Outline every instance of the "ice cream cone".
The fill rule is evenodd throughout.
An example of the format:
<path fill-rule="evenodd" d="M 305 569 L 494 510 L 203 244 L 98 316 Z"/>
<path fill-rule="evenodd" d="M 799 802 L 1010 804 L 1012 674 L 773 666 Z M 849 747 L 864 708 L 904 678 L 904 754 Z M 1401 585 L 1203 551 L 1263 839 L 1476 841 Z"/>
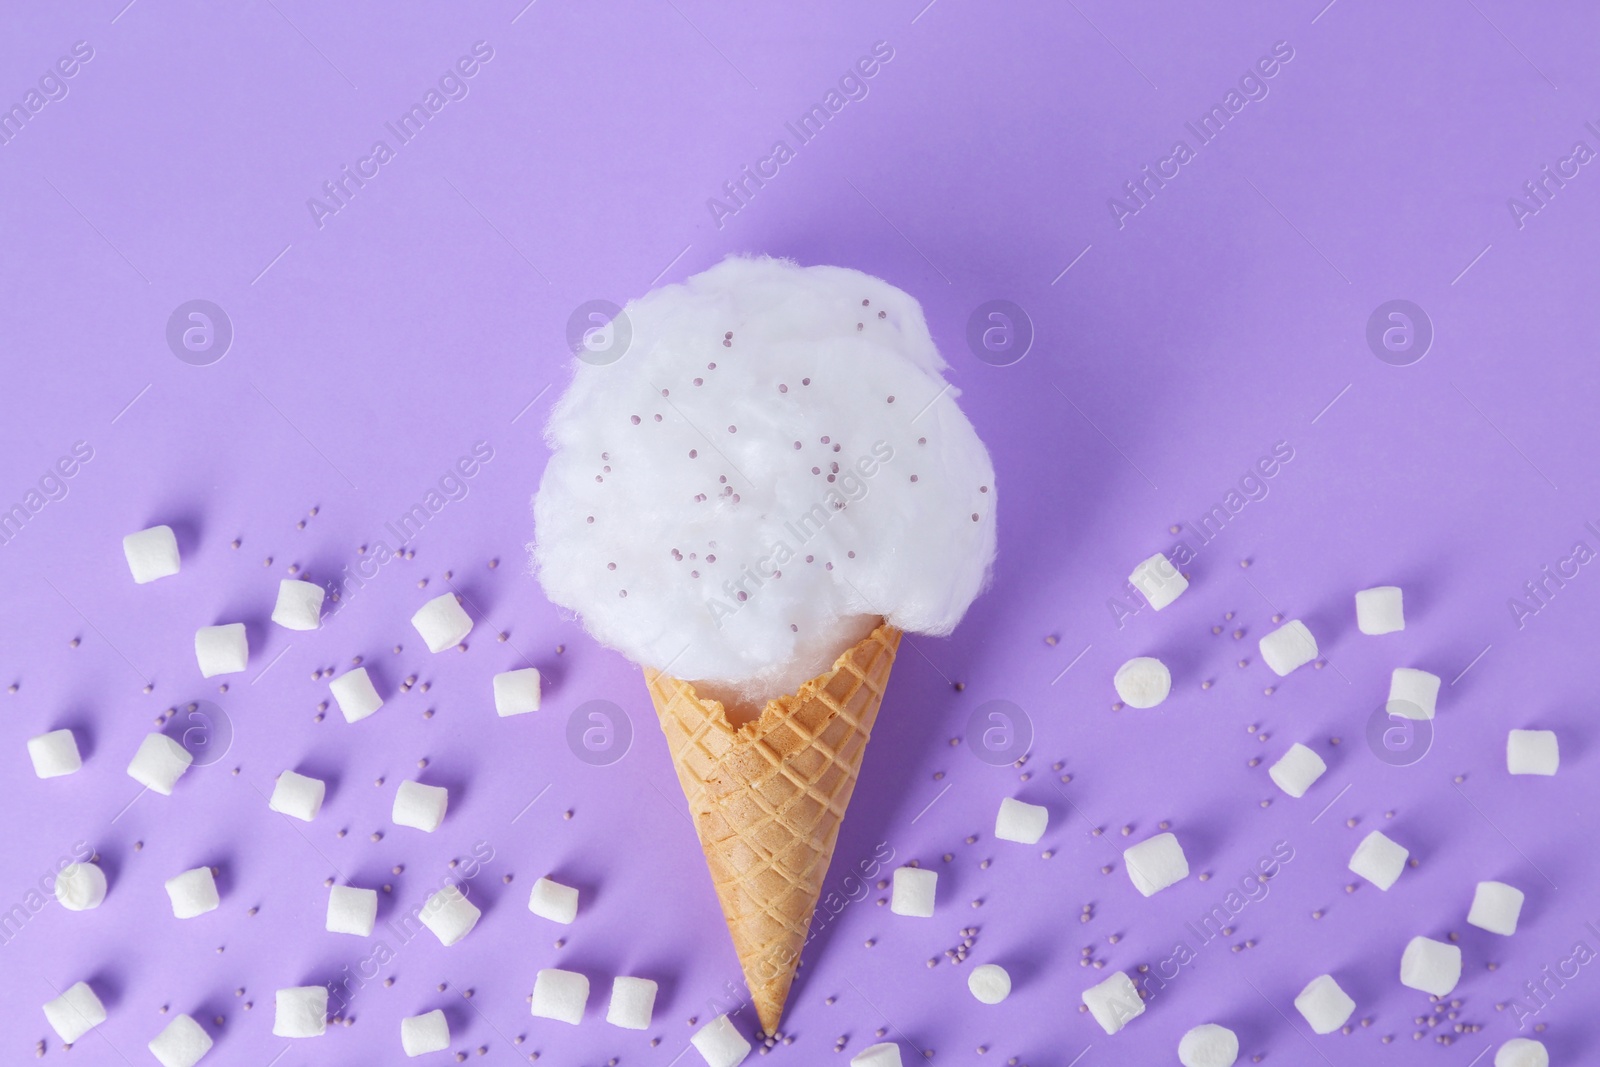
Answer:
<path fill-rule="evenodd" d="M 884 622 L 794 693 L 769 701 L 758 718 L 734 728 L 719 701 L 699 698 L 692 684 L 646 668 L 646 678 L 761 1025 L 769 1034 L 776 1031 L 788 995 L 900 641 L 900 631 Z"/>

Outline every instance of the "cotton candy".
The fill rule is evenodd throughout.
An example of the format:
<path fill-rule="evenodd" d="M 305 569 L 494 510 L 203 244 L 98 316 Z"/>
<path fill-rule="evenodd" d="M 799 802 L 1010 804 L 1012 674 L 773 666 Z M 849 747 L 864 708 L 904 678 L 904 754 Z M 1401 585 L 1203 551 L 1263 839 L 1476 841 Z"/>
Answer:
<path fill-rule="evenodd" d="M 985 583 L 994 552 L 996 491 L 991 460 L 940 374 L 944 367 L 916 300 L 888 283 L 853 270 L 733 256 L 687 282 L 655 290 L 623 309 L 632 338 L 621 357 L 603 366 L 580 362 L 545 431 L 553 454 L 534 502 L 533 564 L 551 601 L 578 613 L 593 636 L 641 664 L 719 686 L 752 703 L 795 690 L 863 636 L 880 615 L 905 631 L 947 635 Z"/>

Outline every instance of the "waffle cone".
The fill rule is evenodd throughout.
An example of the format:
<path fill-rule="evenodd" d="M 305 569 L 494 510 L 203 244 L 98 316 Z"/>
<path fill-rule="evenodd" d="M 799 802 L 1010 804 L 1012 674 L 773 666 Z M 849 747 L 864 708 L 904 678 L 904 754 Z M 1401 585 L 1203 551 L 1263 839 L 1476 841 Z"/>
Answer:
<path fill-rule="evenodd" d="M 699 698 L 692 684 L 648 669 L 644 672 L 761 1025 L 770 1034 L 777 1029 L 898 648 L 901 632 L 883 623 L 795 693 L 769 701 L 757 720 L 732 728 L 719 701 Z"/>

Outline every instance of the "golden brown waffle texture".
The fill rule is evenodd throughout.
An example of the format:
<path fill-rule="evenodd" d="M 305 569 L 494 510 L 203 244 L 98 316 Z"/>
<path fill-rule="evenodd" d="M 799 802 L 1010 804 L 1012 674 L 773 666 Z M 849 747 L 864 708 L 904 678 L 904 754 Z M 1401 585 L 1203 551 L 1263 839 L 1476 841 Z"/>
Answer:
<path fill-rule="evenodd" d="M 719 701 L 698 699 L 692 684 L 648 669 L 644 672 L 761 1025 L 769 1033 L 776 1032 L 900 641 L 900 631 L 884 623 L 794 693 L 768 702 L 759 718 L 736 729 L 730 726 Z"/>

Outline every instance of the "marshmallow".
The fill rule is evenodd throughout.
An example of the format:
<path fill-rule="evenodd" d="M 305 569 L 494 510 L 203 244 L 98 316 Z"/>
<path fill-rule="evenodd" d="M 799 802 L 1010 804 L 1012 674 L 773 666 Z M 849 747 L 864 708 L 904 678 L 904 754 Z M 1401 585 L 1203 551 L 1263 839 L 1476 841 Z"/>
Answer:
<path fill-rule="evenodd" d="M 883 1042 L 868 1047 L 851 1059 L 848 1067 L 904 1067 L 899 1046 L 891 1042 Z"/>
<path fill-rule="evenodd" d="M 309 823 L 317 816 L 323 803 L 326 790 L 325 781 L 301 775 L 291 770 L 285 770 L 278 776 L 269 804 L 270 809 Z"/>
<path fill-rule="evenodd" d="M 581 1022 L 590 990 L 589 978 L 581 974 L 561 969 L 549 968 L 538 971 L 533 992 L 531 1013 L 535 1017 L 552 1019 L 576 1025 Z"/>
<path fill-rule="evenodd" d="M 1375 885 L 1381 890 L 1387 891 L 1396 881 L 1404 870 L 1409 851 L 1378 831 L 1373 831 L 1362 840 L 1349 862 L 1349 869 Z"/>
<path fill-rule="evenodd" d="M 1526 894 L 1514 887 L 1497 881 L 1482 881 L 1477 884 L 1467 920 L 1468 923 L 1490 932 L 1506 936 L 1514 935 Z"/>
<path fill-rule="evenodd" d="M 1048 825 L 1048 811 L 1045 807 L 1026 803 L 1010 798 L 1003 798 L 995 824 L 995 835 L 997 839 L 1032 845 L 1041 839 Z"/>
<path fill-rule="evenodd" d="M 424 640 L 431 652 L 436 653 L 461 643 L 473 627 L 472 620 L 462 608 L 454 593 L 445 593 L 425 603 L 411 618 L 411 623 Z"/>
<path fill-rule="evenodd" d="M 107 890 L 107 881 L 104 873 L 94 862 L 80 862 L 67 865 L 55 876 L 54 891 L 58 901 L 66 910 L 81 911 L 97 908 L 104 900 Z"/>
<path fill-rule="evenodd" d="M 29 739 L 27 743 L 28 752 L 37 776 L 42 779 L 64 776 L 78 771 L 83 763 L 73 734 L 70 729 L 59 729 Z"/>
<path fill-rule="evenodd" d="M 1559 766 L 1559 749 L 1556 733 L 1546 730 L 1510 730 L 1507 741 L 1507 767 L 1510 774 L 1551 776 L 1556 774 Z"/>
<path fill-rule="evenodd" d="M 191 918 L 217 909 L 220 901 L 213 874 L 209 867 L 199 867 L 184 872 L 167 880 L 165 885 L 175 917 L 182 919 Z"/>
<path fill-rule="evenodd" d="M 1493 1067 L 1549 1067 L 1550 1060 L 1546 1047 L 1538 1040 L 1522 1038 L 1514 1038 L 1504 1043 L 1497 1051 L 1493 1063 Z"/>
<path fill-rule="evenodd" d="M 193 756 L 178 743 L 162 734 L 151 733 L 145 737 L 127 769 L 128 774 L 147 788 L 163 795 L 170 795 L 176 782 L 193 762 Z"/>
<path fill-rule="evenodd" d="M 493 680 L 494 697 L 497 714 L 503 717 L 533 712 L 539 710 L 541 695 L 541 681 L 539 671 L 533 667 L 494 674 Z"/>
<path fill-rule="evenodd" d="M 743 1062 L 752 1050 L 751 1044 L 739 1033 L 725 1013 L 712 1021 L 692 1035 L 691 1042 L 704 1059 L 709 1067 L 734 1067 Z"/>
<path fill-rule="evenodd" d="M 1441 683 L 1441 678 L 1428 672 L 1409 668 L 1397 668 L 1392 673 L 1390 690 L 1386 710 L 1390 715 L 1429 721 L 1435 717 L 1437 698 Z"/>
<path fill-rule="evenodd" d="M 1294 798 L 1303 797 L 1313 783 L 1322 776 L 1328 768 L 1325 762 L 1315 751 L 1296 741 L 1269 769 L 1269 776 L 1285 793 Z"/>
<path fill-rule="evenodd" d="M 273 1036 L 299 1038 L 322 1036 L 325 1032 L 328 1000 L 328 989 L 323 986 L 303 986 L 276 990 Z"/>
<path fill-rule="evenodd" d="M 1279 676 L 1285 676 L 1299 667 L 1316 659 L 1318 654 L 1317 642 L 1302 621 L 1296 619 L 1288 622 L 1260 639 L 1258 645 L 1261 656 L 1270 668 Z"/>
<path fill-rule="evenodd" d="M 163 1067 L 193 1067 L 212 1049 L 213 1041 L 192 1017 L 186 1014 L 179 1014 L 146 1046 Z"/>
<path fill-rule="evenodd" d="M 1233 1067 L 1238 1057 L 1239 1043 L 1236 1034 L 1227 1028 L 1211 1022 L 1191 1028 L 1181 1039 L 1178 1049 L 1179 1060 L 1183 1067 Z"/>
<path fill-rule="evenodd" d="M 1456 945 L 1417 935 L 1408 943 L 1403 953 L 1400 968 L 1400 980 L 1403 985 L 1440 997 L 1448 995 L 1460 981 L 1462 965 L 1461 949 Z"/>
<path fill-rule="evenodd" d="M 1003 967 L 993 964 L 985 964 L 975 968 L 968 978 L 968 989 L 978 1001 L 987 1005 L 994 1005 L 1003 1002 L 1011 993 L 1012 983 L 1009 974 Z"/>
<path fill-rule="evenodd" d="M 1344 992 L 1331 975 L 1324 974 L 1313 979 L 1294 1000 L 1294 1005 L 1316 1034 L 1323 1035 L 1334 1032 L 1344 1025 L 1355 1009 L 1355 1002 Z"/>
<path fill-rule="evenodd" d="M 481 916 L 481 910 L 471 903 L 456 883 L 450 883 L 430 897 L 423 907 L 420 914 L 421 921 L 436 935 L 445 948 L 456 944 L 472 930 Z"/>
<path fill-rule="evenodd" d="M 134 580 L 138 585 L 179 573 L 180 559 L 176 538 L 171 528 L 162 524 L 123 537 L 124 552 Z"/>
<path fill-rule="evenodd" d="M 1125 704 L 1136 709 L 1145 709 L 1157 706 L 1168 697 L 1171 687 L 1171 676 L 1167 667 L 1158 659 L 1151 657 L 1136 657 L 1124 663 L 1117 671 L 1114 677 L 1114 686 L 1119 697 Z"/>
<path fill-rule="evenodd" d="M 86 1033 L 106 1020 L 107 1014 L 102 1002 L 85 982 L 80 981 L 71 986 L 61 995 L 43 1005 L 43 1010 L 48 1022 L 65 1044 L 73 1044 Z"/>
<path fill-rule="evenodd" d="M 396 825 L 416 828 L 430 833 L 438 829 L 444 819 L 448 804 L 448 790 L 443 787 L 425 785 L 415 781 L 407 780 L 401 782 L 396 794 L 392 809 L 392 820 Z"/>
<path fill-rule="evenodd" d="M 237 673 L 245 670 L 248 658 L 248 642 L 244 623 L 233 623 L 199 628 L 195 636 L 195 650 L 197 660 L 202 676 L 208 678 L 222 674 Z"/>
<path fill-rule="evenodd" d="M 658 986 L 655 981 L 634 977 L 619 976 L 614 978 L 611 997 L 606 1016 L 606 1022 L 619 1027 L 635 1030 L 644 1030 L 650 1028 Z"/>
<path fill-rule="evenodd" d="M 448 1021 L 442 1010 L 436 1009 L 421 1015 L 403 1018 L 401 1022 L 401 1038 L 403 1051 L 409 1058 L 447 1049 L 450 1042 Z"/>
<path fill-rule="evenodd" d="M 934 913 L 935 895 L 938 875 L 935 871 L 911 867 L 899 867 L 894 872 L 890 907 L 894 914 L 911 917 L 931 917 Z"/>
<path fill-rule="evenodd" d="M 354 723 L 371 715 L 382 706 L 383 700 L 379 696 L 366 669 L 359 667 L 333 680 L 329 687 L 347 723 Z"/>
<path fill-rule="evenodd" d="M 1084 991 L 1081 998 L 1094 1018 L 1108 1035 L 1114 1035 L 1130 1021 L 1143 1013 L 1146 1006 L 1133 982 L 1124 972 L 1118 971 L 1100 983 Z"/>
<path fill-rule="evenodd" d="M 1143 896 L 1148 897 L 1188 876 L 1189 868 L 1185 855 L 1175 835 L 1169 832 L 1156 835 L 1125 850 L 1124 857 L 1130 880 Z"/>
<path fill-rule="evenodd" d="M 530 894 L 529 909 L 536 915 L 561 924 L 569 924 L 574 921 L 578 909 L 579 893 L 577 889 L 560 884 L 542 876 L 535 883 Z"/>
<path fill-rule="evenodd" d="M 378 891 L 342 885 L 335 885 L 330 888 L 325 927 L 329 932 L 350 934 L 362 937 L 370 936 L 374 928 L 378 902 Z"/>
<path fill-rule="evenodd" d="M 1145 598 L 1155 610 L 1159 611 L 1169 605 L 1188 588 L 1189 582 L 1163 554 L 1157 553 L 1139 564 L 1129 577 L 1129 581 Z"/>
<path fill-rule="evenodd" d="M 1362 634 L 1379 635 L 1405 630 L 1402 589 L 1396 586 L 1381 586 L 1359 591 L 1355 595 L 1355 600 L 1358 628 Z"/>
<path fill-rule="evenodd" d="M 276 604 L 271 617 L 273 622 L 290 630 L 303 631 L 317 630 L 320 626 L 320 616 L 325 594 L 322 587 L 313 583 L 284 578 L 280 583 Z"/>

